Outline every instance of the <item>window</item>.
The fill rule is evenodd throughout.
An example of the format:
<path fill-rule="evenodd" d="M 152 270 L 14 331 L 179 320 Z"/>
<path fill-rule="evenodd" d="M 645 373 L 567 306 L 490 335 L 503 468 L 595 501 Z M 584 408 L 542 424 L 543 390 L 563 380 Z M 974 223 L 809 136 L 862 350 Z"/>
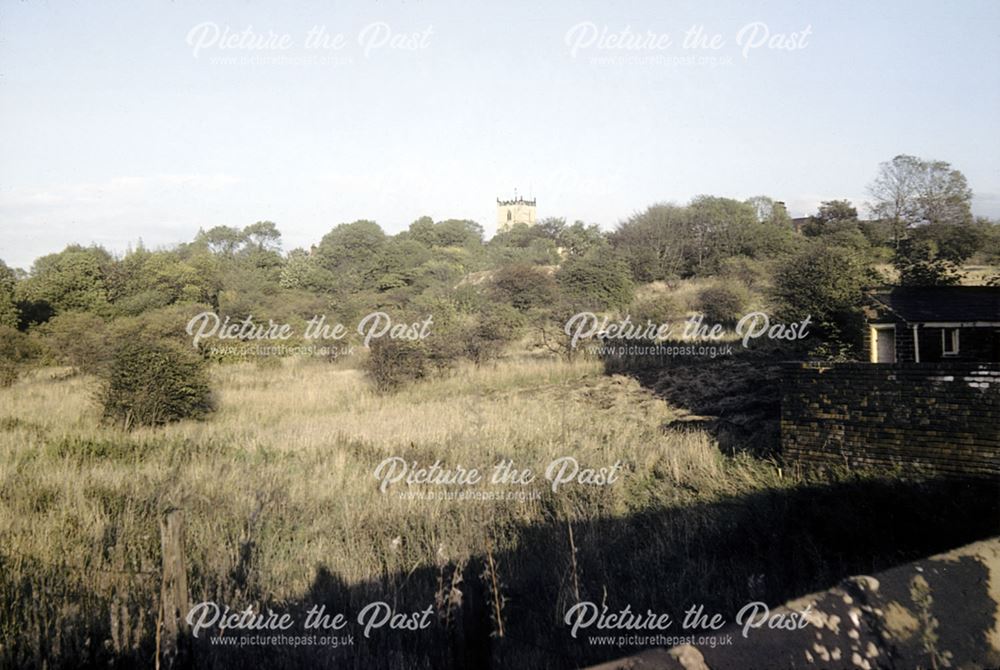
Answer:
<path fill-rule="evenodd" d="M 960 332 L 958 328 L 953 328 L 951 329 L 942 329 L 942 355 L 947 356 L 955 356 L 959 354 L 959 334 Z"/>
<path fill-rule="evenodd" d="M 507 220 L 510 221 L 512 220 L 512 213 L 509 209 L 507 212 Z"/>

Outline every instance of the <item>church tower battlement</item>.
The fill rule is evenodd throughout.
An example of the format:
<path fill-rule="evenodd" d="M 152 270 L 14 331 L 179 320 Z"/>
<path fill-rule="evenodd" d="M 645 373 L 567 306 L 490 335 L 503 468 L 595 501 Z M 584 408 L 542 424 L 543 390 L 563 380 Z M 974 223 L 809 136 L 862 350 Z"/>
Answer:
<path fill-rule="evenodd" d="M 533 226 L 536 222 L 536 200 L 533 198 L 529 200 L 515 195 L 515 199 L 505 200 L 497 198 L 497 231 L 509 230 L 513 225 L 521 223 Z"/>

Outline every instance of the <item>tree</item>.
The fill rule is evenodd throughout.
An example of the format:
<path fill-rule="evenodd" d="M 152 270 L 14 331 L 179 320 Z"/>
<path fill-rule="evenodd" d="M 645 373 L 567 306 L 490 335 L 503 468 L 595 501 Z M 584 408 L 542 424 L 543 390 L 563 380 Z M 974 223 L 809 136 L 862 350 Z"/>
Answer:
<path fill-rule="evenodd" d="M 434 222 L 432 218 L 428 216 L 422 216 L 410 224 L 408 231 L 409 236 L 413 239 L 429 247 L 435 246 L 438 240 Z"/>
<path fill-rule="evenodd" d="M 435 224 L 436 241 L 434 246 L 453 247 L 476 247 L 481 246 L 484 232 L 482 226 L 472 220 L 456 219 L 448 219 Z"/>
<path fill-rule="evenodd" d="M 409 230 L 401 236 L 417 241 L 427 247 L 465 247 L 472 248 L 481 247 L 483 240 L 483 227 L 474 221 L 462 219 L 449 219 L 435 223 L 430 217 L 424 216 L 411 223 Z"/>
<path fill-rule="evenodd" d="M 243 233 L 244 238 L 249 240 L 260 252 L 267 251 L 277 251 L 280 247 L 280 241 L 281 235 L 275 224 L 270 221 L 259 221 L 244 228 Z"/>
<path fill-rule="evenodd" d="M 16 328 L 19 320 L 19 316 L 15 301 L 16 276 L 13 270 L 0 259 L 0 327 L 7 326 L 7 327 Z"/>
<path fill-rule="evenodd" d="M 639 282 L 646 282 L 676 278 L 684 272 L 685 266 L 682 250 L 682 240 L 686 223 L 686 209 L 672 204 L 657 204 L 649 207 L 643 212 L 637 213 L 619 225 L 609 238 L 612 247 L 619 252 L 629 265 L 633 279 Z"/>
<path fill-rule="evenodd" d="M 379 338 L 373 341 L 369 349 L 369 354 L 363 365 L 363 370 L 378 393 L 389 393 L 425 377 L 429 374 L 430 363 L 427 348 L 424 342 L 398 339 Z"/>
<path fill-rule="evenodd" d="M 742 317 L 746 306 L 750 301 L 749 291 L 741 284 L 728 284 L 718 283 L 700 290 L 697 297 L 699 309 L 708 324 L 713 324 L 735 322 Z"/>
<path fill-rule="evenodd" d="M 376 271 L 377 265 L 376 257 L 386 242 L 387 237 L 377 223 L 367 220 L 359 220 L 352 223 L 340 224 L 324 236 L 315 251 L 316 263 L 322 268 L 333 274 L 344 290 L 351 291 L 360 290 Z"/>
<path fill-rule="evenodd" d="M 501 304 L 492 304 L 478 314 L 474 323 L 468 330 L 463 339 L 466 354 L 477 366 L 500 356 L 505 346 L 517 338 L 523 325 L 523 315 L 513 307 Z"/>
<path fill-rule="evenodd" d="M 784 263 L 776 273 L 772 295 L 778 306 L 778 317 L 790 321 L 809 317 L 817 332 L 833 349 L 856 353 L 860 351 L 863 325 L 862 308 L 866 289 L 877 281 L 877 277 L 863 254 L 848 248 L 818 244 L 813 244 Z"/>
<path fill-rule="evenodd" d="M 705 276 L 717 274 L 726 258 L 734 256 L 769 257 L 783 255 L 792 246 L 792 232 L 787 224 L 775 225 L 774 216 L 763 222 L 758 220 L 758 208 L 768 204 L 758 199 L 753 204 L 728 198 L 702 195 L 694 198 L 686 208 L 668 204 L 654 205 L 621 224 L 610 237 L 610 243 L 629 262 L 634 280 L 642 282 L 700 275 Z"/>
<path fill-rule="evenodd" d="M 525 263 L 518 263 L 500 267 L 493 275 L 491 284 L 494 291 L 501 299 L 515 308 L 522 311 L 545 306 L 552 301 L 556 290 L 555 283 L 550 273 L 544 269 Z"/>
<path fill-rule="evenodd" d="M 773 225 L 784 227 L 790 227 L 791 221 L 786 208 L 783 202 L 777 202 L 768 196 L 758 195 L 747 199 L 744 203 L 752 207 L 759 223 L 769 223 Z"/>
<path fill-rule="evenodd" d="M 179 302 L 215 302 L 221 286 L 220 267 L 228 264 L 202 248 L 197 254 L 187 254 L 188 249 L 150 252 L 140 246 L 110 266 L 107 279 L 108 297 L 116 313 L 123 315 L 135 315 Z"/>
<path fill-rule="evenodd" d="M 758 221 L 763 222 L 768 220 L 772 217 L 774 209 L 774 200 L 767 196 L 760 195 L 748 198 L 745 203 L 753 208 Z"/>
<path fill-rule="evenodd" d="M 558 245 L 572 256 L 579 256 L 584 255 L 594 250 L 607 246 L 607 240 L 605 235 L 597 224 L 586 224 L 581 221 L 576 221 L 571 226 L 566 226 L 561 230 L 557 239 Z"/>
<path fill-rule="evenodd" d="M 693 273 L 702 275 L 715 274 L 724 258 L 742 253 L 753 256 L 757 254 L 753 246 L 753 231 L 757 222 L 756 215 L 751 205 L 728 198 L 702 195 L 693 199 L 689 207 L 690 213 L 690 226 L 692 237 L 686 250 Z"/>
<path fill-rule="evenodd" d="M 628 265 L 614 255 L 602 253 L 591 253 L 585 256 L 569 258 L 560 268 L 556 276 L 557 283 L 568 299 L 579 302 L 597 310 L 624 308 L 633 300 L 633 288 Z"/>
<path fill-rule="evenodd" d="M 990 219 L 983 217 L 978 217 L 975 225 L 982 235 L 980 249 L 985 261 L 995 264 L 1000 264 L 1000 221 Z"/>
<path fill-rule="evenodd" d="M 890 161 L 881 163 L 875 180 L 867 187 L 872 200 L 868 205 L 874 216 L 891 222 L 893 242 L 898 244 L 906 227 L 918 217 L 916 197 L 923 162 L 914 156 L 898 155 Z"/>
<path fill-rule="evenodd" d="M 971 205 L 972 193 L 963 174 L 943 161 L 926 161 L 910 155 L 898 155 L 890 161 L 880 164 L 876 177 L 868 188 L 872 201 L 867 205 L 874 215 L 891 223 L 893 242 L 898 245 L 908 227 L 921 223 L 971 223 Z"/>
<path fill-rule="evenodd" d="M 858 215 L 857 209 L 847 200 L 832 200 L 822 202 L 816 215 L 812 218 L 817 221 L 825 223 L 836 221 L 857 221 Z"/>
<path fill-rule="evenodd" d="M 381 291 L 412 285 L 416 277 L 418 267 L 431 259 L 431 251 L 424 245 L 414 239 L 410 239 L 394 237 L 389 239 L 380 247 L 373 260 L 372 272 L 375 288 Z"/>
<path fill-rule="evenodd" d="M 487 247 L 490 258 L 494 265 L 500 265 L 514 263 L 528 263 L 544 265 L 557 263 L 559 259 L 556 242 L 548 236 L 540 226 L 519 223 L 494 235 Z"/>
<path fill-rule="evenodd" d="M 810 217 L 809 221 L 803 226 L 803 234 L 809 237 L 822 237 L 825 244 L 861 249 L 865 249 L 870 246 L 868 239 L 862 232 L 859 224 L 857 210 L 848 200 L 831 200 L 822 202 L 816 214 Z"/>
<path fill-rule="evenodd" d="M 127 430 L 140 425 L 159 425 L 187 418 L 198 418 L 210 412 L 213 407 L 204 359 L 193 354 L 190 349 L 169 341 L 140 338 L 127 338 L 119 344 L 104 375 L 99 398 L 103 408 L 104 420 L 120 425 Z"/>
<path fill-rule="evenodd" d="M 979 250 L 985 241 L 987 229 L 980 225 L 974 224 L 959 224 L 932 223 L 915 228 L 911 236 L 918 241 L 925 241 L 933 244 L 936 249 L 936 256 L 957 265 L 963 263 Z"/>
<path fill-rule="evenodd" d="M 113 260 L 105 249 L 98 247 L 85 248 L 78 245 L 71 245 L 61 252 L 44 256 L 36 260 L 33 265 L 28 279 L 18 285 L 18 299 L 27 304 L 47 304 L 55 311 L 89 311 L 103 314 L 109 310 L 106 280 Z"/>
<path fill-rule="evenodd" d="M 38 353 L 36 343 L 24 333 L 10 326 L 0 325 L 0 388 L 12 386 L 16 381 L 23 366 L 36 357 Z"/>
<path fill-rule="evenodd" d="M 923 221 L 933 224 L 970 224 L 973 220 L 971 209 L 972 192 L 964 175 L 958 170 L 952 168 L 949 163 L 942 161 L 930 161 L 924 163 L 924 169 L 918 182 L 917 199 Z"/>
<path fill-rule="evenodd" d="M 45 344 L 50 353 L 51 358 L 60 363 L 71 366 L 78 372 L 99 373 L 109 361 L 111 354 L 111 340 L 108 336 L 108 330 L 104 320 L 95 315 L 83 312 L 71 312 L 58 315 L 42 326 Z"/>
<path fill-rule="evenodd" d="M 244 243 L 247 239 L 246 234 L 242 231 L 233 227 L 223 226 L 216 226 L 205 232 L 199 232 L 198 239 L 204 242 L 213 253 L 228 257 L 234 256 L 236 252 Z"/>
<path fill-rule="evenodd" d="M 951 260 L 940 256 L 933 242 L 913 237 L 908 237 L 901 240 L 894 253 L 893 264 L 899 274 L 898 283 L 902 286 L 942 286 L 959 284 L 961 277 L 959 269 Z"/>

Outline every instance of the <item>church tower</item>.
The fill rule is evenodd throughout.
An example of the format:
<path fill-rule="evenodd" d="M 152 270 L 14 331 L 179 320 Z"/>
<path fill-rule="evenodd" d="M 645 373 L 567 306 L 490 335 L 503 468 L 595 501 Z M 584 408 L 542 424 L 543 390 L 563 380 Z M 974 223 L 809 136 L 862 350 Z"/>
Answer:
<path fill-rule="evenodd" d="M 520 196 L 515 195 L 514 199 L 508 200 L 497 199 L 497 231 L 507 231 L 514 225 L 520 223 L 531 225 L 536 224 L 536 202 L 534 198 L 527 200 Z"/>

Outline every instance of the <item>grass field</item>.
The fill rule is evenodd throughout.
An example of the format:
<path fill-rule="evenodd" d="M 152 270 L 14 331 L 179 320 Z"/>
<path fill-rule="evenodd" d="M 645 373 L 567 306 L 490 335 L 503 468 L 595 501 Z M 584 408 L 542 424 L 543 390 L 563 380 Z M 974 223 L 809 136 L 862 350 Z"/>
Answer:
<path fill-rule="evenodd" d="M 866 532 L 877 546 L 859 557 L 850 551 L 829 557 L 824 550 L 858 530 L 826 516 L 834 485 L 868 486 L 853 473 L 818 484 L 790 478 L 773 461 L 721 454 L 712 436 L 698 429 L 664 430 L 661 426 L 679 412 L 626 376 L 604 376 L 598 363 L 522 358 L 480 368 L 468 366 L 389 396 L 375 395 L 357 370 L 310 360 L 232 364 L 211 369 L 218 409 L 210 419 L 124 433 L 99 425 L 93 379 L 50 368 L 34 372 L 0 394 L 0 664 L 64 667 L 152 662 L 155 646 L 160 557 L 158 518 L 165 509 L 179 508 L 186 522 L 186 554 L 193 602 L 212 600 L 236 606 L 289 606 L 324 598 L 436 603 L 438 617 L 448 619 L 442 584 L 456 584 L 471 609 L 478 591 L 490 615 L 462 632 L 447 629 L 430 645 L 412 637 L 353 651 L 351 667 L 437 667 L 442 649 L 475 649 L 481 658 L 560 667 L 617 653 L 580 647 L 558 629 L 566 605 L 586 597 L 645 605 L 696 597 L 728 607 L 750 596 L 778 598 L 831 581 L 860 561 L 874 564 L 923 550 L 925 545 L 901 525 L 902 538 L 873 525 Z M 522 488 L 538 493 L 530 500 L 429 500 L 400 496 L 402 483 L 381 493 L 373 473 L 381 460 L 390 457 L 487 470 L 503 458 L 541 473 L 552 459 L 572 455 L 584 468 L 623 464 L 622 476 L 612 485 L 567 484 L 554 493 L 544 479 Z M 545 624 L 555 632 L 547 651 L 527 638 Z M 914 515 L 926 504 L 943 516 L 947 508 L 932 500 L 909 507 Z M 209 650 L 214 668 L 235 657 Z M 811 527 L 816 514 L 830 523 L 821 531 Z M 777 575 L 789 560 L 797 560 L 786 579 Z M 468 630 L 480 630 L 483 640 L 473 643 Z"/>

